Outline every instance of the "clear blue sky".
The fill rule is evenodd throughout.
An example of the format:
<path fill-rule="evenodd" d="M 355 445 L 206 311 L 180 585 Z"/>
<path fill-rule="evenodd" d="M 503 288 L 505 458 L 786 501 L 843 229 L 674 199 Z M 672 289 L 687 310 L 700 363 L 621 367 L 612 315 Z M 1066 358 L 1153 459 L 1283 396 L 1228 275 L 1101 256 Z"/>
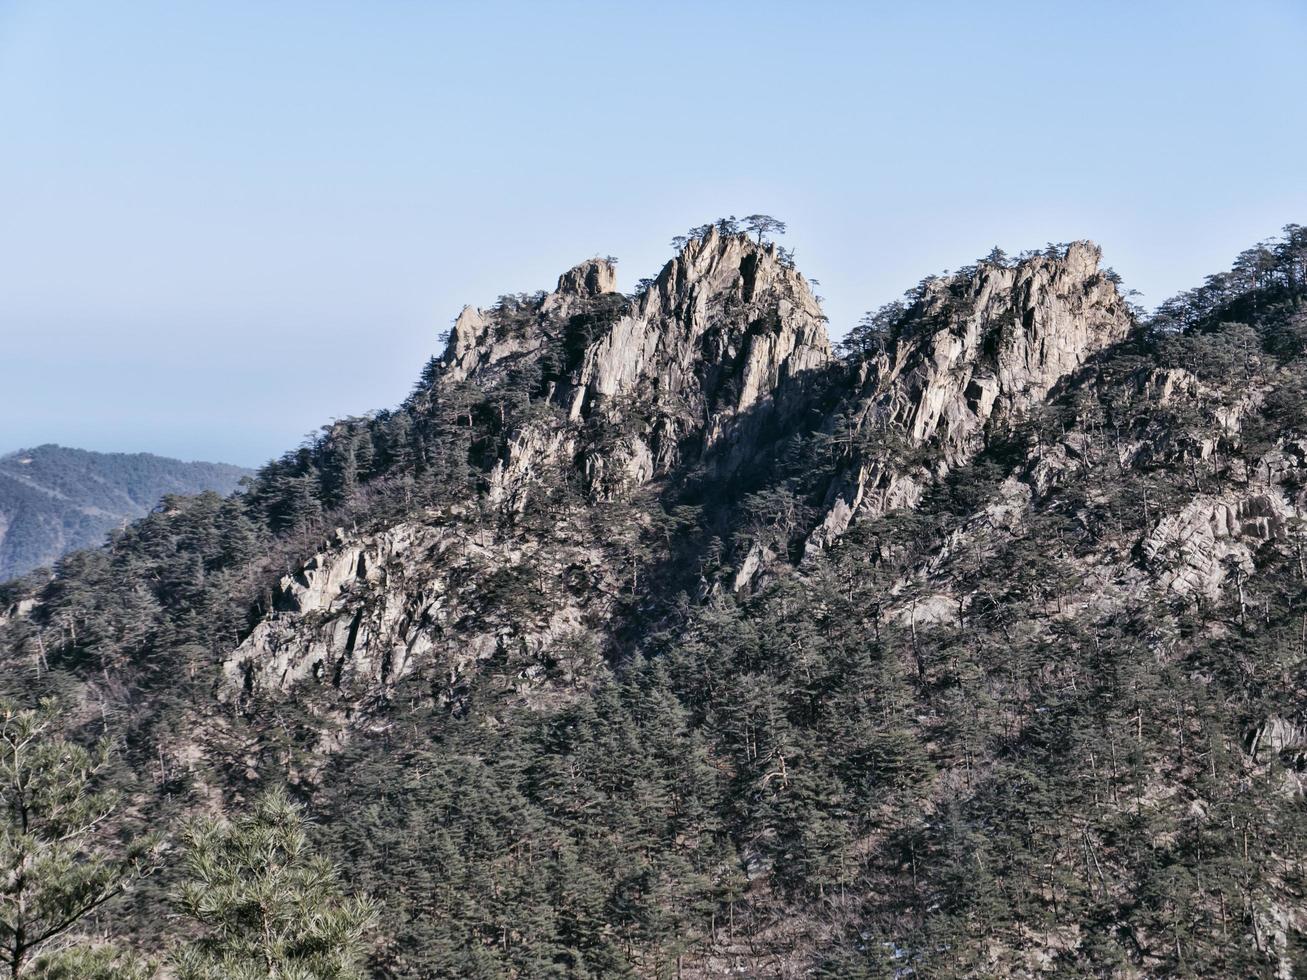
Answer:
<path fill-rule="evenodd" d="M 398 403 L 463 303 L 488 304 L 500 293 L 550 287 L 561 270 L 594 253 L 618 255 L 624 289 L 661 267 L 673 234 L 726 213 L 770 212 L 788 221 L 800 268 L 820 281 L 834 334 L 929 273 L 967 263 L 997 243 L 1010 251 L 1086 236 L 1102 242 L 1109 262 L 1152 304 L 1220 269 L 1241 249 L 1307 214 L 1307 1 L 1197 2 L 642 2 L 202 2 L 0 1 L 0 451 L 43 442 L 259 464 L 329 419 Z"/>

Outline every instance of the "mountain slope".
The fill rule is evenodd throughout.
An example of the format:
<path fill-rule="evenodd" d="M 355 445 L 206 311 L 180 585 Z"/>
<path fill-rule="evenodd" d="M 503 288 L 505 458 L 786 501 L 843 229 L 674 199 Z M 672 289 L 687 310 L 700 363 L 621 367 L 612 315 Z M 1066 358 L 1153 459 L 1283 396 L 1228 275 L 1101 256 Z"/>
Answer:
<path fill-rule="evenodd" d="M 0 581 L 52 564 L 67 551 L 100 545 L 109 531 L 144 515 L 166 494 L 194 494 L 208 490 L 228 494 L 250 470 L 225 464 L 187 462 L 146 454 L 101 453 L 44 445 L 0 457 Z"/>
<path fill-rule="evenodd" d="M 1307 816 L 1301 798 L 1307 746 L 1307 563 L 1307 233 L 1296 227 L 1142 321 L 1088 242 L 984 261 L 911 289 L 836 356 L 807 282 L 780 248 L 751 241 L 724 224 L 703 227 L 637 296 L 615 293 L 611 265 L 594 259 L 562 275 L 554 292 L 503 297 L 491 310 L 468 309 L 401 408 L 334 424 L 321 439 L 265 467 L 242 496 L 186 500 L 130 526 L 105 549 L 70 556 L 56 579 L 14 606 L 3 629 L 7 685 L 74 695 L 92 732 L 112 718 L 142 814 L 201 808 L 285 780 L 316 810 L 318 839 L 384 907 L 372 962 L 375 976 L 522 977 L 557 976 L 1291 976 L 1307 967 Z M 145 899 L 127 926 L 148 947 L 161 920 Z"/>

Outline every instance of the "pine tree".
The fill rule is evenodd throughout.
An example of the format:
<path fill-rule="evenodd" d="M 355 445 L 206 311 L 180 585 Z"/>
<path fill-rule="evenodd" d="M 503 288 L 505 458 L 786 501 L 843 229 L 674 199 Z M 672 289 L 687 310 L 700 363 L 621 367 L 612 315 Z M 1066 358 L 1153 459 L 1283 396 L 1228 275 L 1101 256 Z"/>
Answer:
<path fill-rule="evenodd" d="M 41 954 L 34 963 L 31 975 L 34 980 L 152 980 L 159 975 L 154 962 L 129 950 L 121 950 L 108 943 L 76 947 L 53 954 Z"/>
<path fill-rule="evenodd" d="M 100 785 L 109 761 L 109 743 L 103 742 L 91 750 L 67 739 L 56 729 L 60 706 L 49 700 L 30 710 L 0 700 L 0 818 L 5 822 L 0 839 L 0 959 L 14 978 L 44 975 L 69 977 L 73 959 L 87 954 L 68 950 L 79 927 L 153 867 L 154 838 L 146 836 L 123 848 L 115 847 L 108 833 L 118 809 L 118 794 Z"/>
<path fill-rule="evenodd" d="M 340 887 L 337 870 L 328 859 L 311 853 L 302 810 L 278 790 L 260 796 L 249 813 L 232 820 L 213 819 L 196 822 L 186 831 L 187 861 L 190 878 L 181 895 L 182 910 L 198 927 L 199 936 L 184 946 L 176 956 L 178 975 L 185 980 L 264 980 L 349 980 L 363 976 L 364 937 L 377 918 L 371 900 L 361 897 L 347 898 Z"/>

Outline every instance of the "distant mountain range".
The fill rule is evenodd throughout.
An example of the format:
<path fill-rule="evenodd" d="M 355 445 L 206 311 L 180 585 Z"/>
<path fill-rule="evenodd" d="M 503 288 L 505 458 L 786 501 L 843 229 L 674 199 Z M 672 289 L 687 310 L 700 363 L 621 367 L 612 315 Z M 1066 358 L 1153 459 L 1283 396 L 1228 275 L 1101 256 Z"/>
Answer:
<path fill-rule="evenodd" d="M 50 564 L 69 551 L 101 544 L 110 530 L 149 512 L 165 494 L 196 494 L 210 489 L 226 496 L 252 471 L 232 464 L 189 462 L 143 453 L 100 453 L 48 444 L 0 457 L 0 582 Z"/>

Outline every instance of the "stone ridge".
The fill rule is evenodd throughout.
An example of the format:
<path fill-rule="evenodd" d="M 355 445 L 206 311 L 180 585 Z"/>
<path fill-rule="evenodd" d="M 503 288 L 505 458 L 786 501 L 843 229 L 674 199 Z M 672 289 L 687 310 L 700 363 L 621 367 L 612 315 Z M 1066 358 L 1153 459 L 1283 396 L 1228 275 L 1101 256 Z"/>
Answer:
<path fill-rule="evenodd" d="M 861 389 L 844 411 L 861 435 L 862 447 L 827 494 L 827 515 L 810 540 L 809 549 L 820 549 L 842 533 L 858 511 L 873 513 L 916 503 L 928 481 L 971 459 L 983 447 L 990 422 L 1021 414 L 1095 354 L 1124 339 L 1134 324 L 1131 312 L 1112 281 L 1097 269 L 1102 252 L 1092 242 L 1072 242 L 1061 257 L 1040 255 L 1010 267 L 983 262 L 970 276 L 933 280 L 907 315 L 906 325 L 895 343 L 863 365 Z M 884 449 L 893 443 L 908 447 L 930 447 L 934 466 L 905 466 Z"/>
<path fill-rule="evenodd" d="M 704 462 L 723 475 L 765 448 L 765 435 L 791 425 L 804 402 L 803 381 L 833 360 L 822 313 L 806 282 L 774 246 L 712 231 L 669 261 L 649 290 L 633 300 L 615 293 L 612 263 L 590 259 L 562 275 L 554 292 L 493 310 L 465 309 L 452 332 L 436 384 L 474 383 L 491 389 L 507 377 L 509 367 L 560 349 L 574 352 L 547 397 L 554 408 L 508 435 L 506 450 L 488 475 L 487 501 L 502 510 L 521 511 L 532 493 L 561 468 L 576 467 L 594 500 L 614 499 L 687 463 Z M 450 679 L 440 698 L 456 701 L 465 676 L 508 649 L 543 652 L 591 634 L 601 647 L 620 592 L 620 572 L 603 544 L 559 533 L 531 538 L 492 533 L 460 507 L 363 534 L 339 534 L 331 546 L 278 582 L 274 609 L 224 661 L 226 698 L 314 684 L 358 708 L 383 702 L 398 681 L 427 663 L 442 663 Z M 482 587 L 488 579 L 530 568 L 554 582 L 572 578 L 589 583 L 585 589 L 563 589 L 539 619 L 528 622 L 500 611 Z"/>
<path fill-rule="evenodd" d="M 744 383 L 732 408 L 738 412 L 752 405 L 787 376 L 825 363 L 831 357 L 823 316 L 802 275 L 781 263 L 776 245 L 759 246 L 743 235 L 722 235 L 714 228 L 706 237 L 692 241 L 666 265 L 651 288 L 641 296 L 634 310 L 588 351 L 581 369 L 581 386 L 588 398 L 614 397 L 640 379 L 657 379 L 665 390 L 681 391 L 690 376 L 743 355 Z M 744 328 L 742 336 L 722 329 L 731 319 Z M 582 411 L 580 402 L 571 409 L 574 418 Z M 748 313 L 758 318 L 749 323 Z"/>
<path fill-rule="evenodd" d="M 616 419 L 628 410 L 621 403 L 634 397 L 654 423 L 631 441 L 633 453 L 652 456 L 655 474 L 665 474 L 678 463 L 683 442 L 698 434 L 701 454 L 719 453 L 723 468 L 735 469 L 749 453 L 748 441 L 767 423 L 784 423 L 796 406 L 791 382 L 826 365 L 833 359 L 824 316 L 804 277 L 784 262 L 775 244 L 759 245 L 744 235 L 722 235 L 714 228 L 703 238 L 691 241 L 610 331 L 585 350 L 567 412 L 573 421 L 598 415 Z"/>
<path fill-rule="evenodd" d="M 579 264 L 563 274 L 559 278 L 555 292 L 558 296 L 576 296 L 584 298 L 592 298 L 603 294 L 616 292 L 616 272 L 612 261 L 608 259 L 594 258 Z"/>
<path fill-rule="evenodd" d="M 595 258 L 580 263 L 560 276 L 555 290 L 530 302 L 510 321 L 503 311 L 489 310 L 466 306 L 458 316 L 441 360 L 443 380 L 456 383 L 485 373 L 510 358 L 538 353 L 567 317 L 585 309 L 591 301 L 616 294 L 616 271 L 611 259 Z"/>
<path fill-rule="evenodd" d="M 562 469 L 577 472 L 592 501 L 620 499 L 645 484 L 696 469 L 709 481 L 727 481 L 741 467 L 766 455 L 785 434 L 851 421 L 859 447 L 832 471 L 823 516 L 807 537 L 810 555 L 837 539 L 856 516 L 915 504 L 926 485 L 983 448 L 990 425 L 1027 410 L 1098 351 L 1124 338 L 1133 321 L 1114 284 L 1099 272 L 1097 247 L 1075 242 L 1061 257 L 1036 257 L 1012 267 L 983 264 L 971 275 L 935 281 L 924 290 L 889 349 L 855 367 L 835 361 L 819 306 L 806 281 L 775 247 L 713 230 L 685 247 L 638 297 L 617 294 L 612 263 L 593 258 L 562 274 L 553 293 L 507 301 L 494 310 L 464 309 L 449 340 L 435 384 L 470 382 L 491 390 L 511 375 L 510 367 L 549 355 L 555 375 L 545 397 L 550 406 L 513 431 L 487 478 L 487 500 L 500 514 L 517 512 Z M 397 680 L 431 662 L 444 664 L 450 679 L 442 698 L 456 701 L 465 677 L 509 648 L 543 652 L 589 637 L 599 650 L 609 644 L 624 574 L 605 543 L 574 539 L 564 529 L 530 535 L 480 525 L 472 509 L 450 508 L 362 535 L 344 535 L 278 585 L 276 608 L 225 662 L 228 692 L 284 689 L 313 682 L 357 705 L 384 699 Z M 490 578 L 530 568 L 533 576 L 590 583 L 584 588 L 565 588 L 530 622 L 504 614 L 480 586 Z M 739 559 L 731 585 L 743 589 L 787 557 L 757 546 Z M 904 446 L 919 448 L 930 462 L 904 462 Z"/>

